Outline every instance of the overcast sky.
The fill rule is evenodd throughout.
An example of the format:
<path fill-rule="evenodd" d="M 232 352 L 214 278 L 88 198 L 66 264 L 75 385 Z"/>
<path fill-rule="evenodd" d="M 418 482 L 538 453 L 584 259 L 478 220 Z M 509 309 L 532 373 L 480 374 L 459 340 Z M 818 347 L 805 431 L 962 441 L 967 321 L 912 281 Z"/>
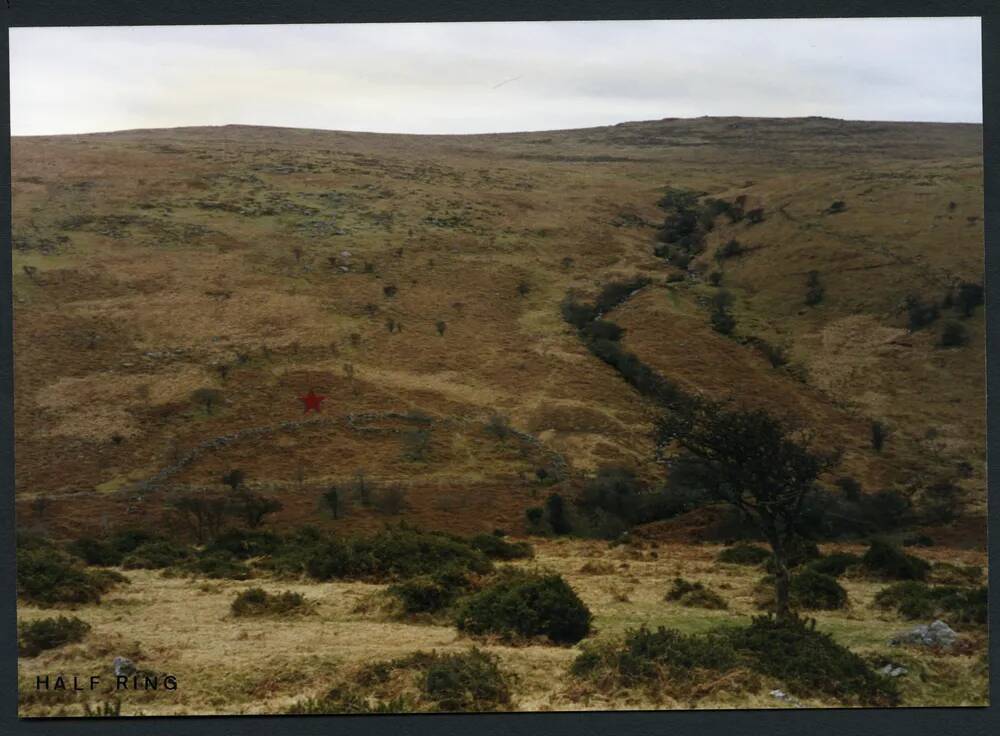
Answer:
<path fill-rule="evenodd" d="M 708 115 L 775 116 L 819 115 L 849 119 L 982 122 L 980 20 L 954 19 L 763 20 L 335 25 L 207 26 L 10 29 L 11 125 L 14 136 L 233 123 L 384 132 L 437 133 L 492 132 L 582 127 L 637 120 Z"/>

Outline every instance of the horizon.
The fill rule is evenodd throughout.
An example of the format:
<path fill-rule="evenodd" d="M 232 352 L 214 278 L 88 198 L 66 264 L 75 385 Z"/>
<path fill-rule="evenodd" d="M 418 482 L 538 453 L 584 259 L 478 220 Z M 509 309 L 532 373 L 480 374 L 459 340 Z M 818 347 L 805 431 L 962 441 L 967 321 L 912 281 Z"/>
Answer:
<path fill-rule="evenodd" d="M 360 135 L 414 137 L 473 137 L 570 132 L 631 125 L 680 121 L 691 122 L 701 120 L 794 120 L 798 121 L 827 120 L 845 123 L 869 124 L 983 126 L 982 122 L 918 120 L 852 119 L 818 115 L 782 116 L 719 115 L 700 115 L 687 117 L 669 117 L 638 120 L 625 120 L 615 123 L 564 128 L 550 128 L 488 132 L 450 133 L 413 133 L 331 128 L 311 128 L 281 125 L 242 123 L 190 124 L 173 126 L 129 128 L 81 132 L 10 135 L 11 139 L 95 136 L 146 132 L 150 133 L 172 131 L 203 129 L 240 128 L 266 129 L 328 133 L 347 133 Z"/>
<path fill-rule="evenodd" d="M 232 125 L 408 135 L 476 135 L 581 129 L 663 118 L 732 117 L 777 118 L 817 117 L 872 122 L 982 123 L 981 38 L 979 18 L 864 18 L 860 19 L 788 19 L 445 23 L 15 28 L 10 30 L 11 135 L 17 137 Z"/>

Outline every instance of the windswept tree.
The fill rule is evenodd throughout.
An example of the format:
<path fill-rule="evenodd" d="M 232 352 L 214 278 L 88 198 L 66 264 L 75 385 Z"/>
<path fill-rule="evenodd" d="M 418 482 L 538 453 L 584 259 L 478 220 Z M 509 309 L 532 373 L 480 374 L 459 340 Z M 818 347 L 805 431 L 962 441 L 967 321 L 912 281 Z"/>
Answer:
<path fill-rule="evenodd" d="M 661 453 L 672 452 L 690 462 L 700 463 L 703 469 L 702 480 L 711 497 L 731 504 L 754 522 L 771 547 L 775 571 L 776 613 L 781 619 L 790 616 L 789 597 L 790 583 L 789 558 L 800 535 L 798 528 L 805 498 L 813 488 L 817 477 L 835 464 L 834 456 L 825 456 L 813 451 L 778 420 L 763 410 L 743 410 L 708 400 L 692 400 L 681 410 L 669 412 L 656 423 L 656 440 Z"/>
<path fill-rule="evenodd" d="M 171 505 L 178 516 L 190 529 L 199 543 L 206 542 L 218 536 L 224 527 L 226 518 L 232 508 L 230 499 L 224 496 L 185 495 L 174 500 Z"/>
<path fill-rule="evenodd" d="M 238 510 L 247 526 L 252 529 L 256 529 L 262 525 L 266 516 L 280 511 L 284 508 L 282 503 L 276 499 L 263 496 L 243 488 L 236 493 L 236 502 Z"/>

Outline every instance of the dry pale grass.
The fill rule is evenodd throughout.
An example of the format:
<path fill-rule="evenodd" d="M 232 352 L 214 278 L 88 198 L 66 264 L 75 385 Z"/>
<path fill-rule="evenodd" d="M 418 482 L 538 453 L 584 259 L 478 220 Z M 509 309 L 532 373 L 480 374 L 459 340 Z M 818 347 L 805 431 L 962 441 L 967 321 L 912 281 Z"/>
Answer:
<path fill-rule="evenodd" d="M 126 571 L 133 584 L 109 593 L 100 605 L 81 607 L 73 613 L 94 627 L 83 642 L 20 661 L 21 714 L 31 716 L 78 713 L 84 698 L 34 692 L 31 684 L 40 673 L 104 674 L 109 682 L 111 661 L 116 656 L 132 657 L 140 667 L 177 676 L 177 691 L 120 692 L 125 714 L 209 714 L 282 712 L 298 699 L 322 694 L 356 667 L 376 661 L 396 659 L 416 651 L 465 651 L 472 643 L 498 655 L 502 669 L 514 675 L 514 708 L 536 710 L 788 707 L 768 694 L 781 684 L 744 673 L 701 682 L 683 697 L 654 700 L 639 691 L 602 692 L 567 675 L 579 648 L 536 645 L 507 646 L 490 639 L 471 639 L 440 623 L 396 620 L 385 612 L 381 595 L 385 586 L 351 582 L 314 583 L 267 579 L 199 582 L 148 571 Z M 659 545 L 657 549 L 610 548 L 604 543 L 576 540 L 536 541 L 536 559 L 516 564 L 549 568 L 563 575 L 594 614 L 594 632 L 586 641 L 615 637 L 629 628 L 667 626 L 689 633 L 706 631 L 718 625 L 746 623 L 756 613 L 751 592 L 763 570 L 715 563 L 718 545 Z M 901 681 L 905 706 L 985 703 L 987 682 L 977 654 L 936 655 L 888 647 L 890 635 L 912 624 L 872 607 L 872 599 L 883 583 L 845 578 L 851 606 L 842 611 L 815 613 L 819 627 L 863 655 L 906 663 L 916 674 Z M 288 590 L 303 594 L 311 603 L 311 615 L 257 620 L 233 617 L 228 608 L 238 592 L 257 585 L 272 593 Z M 727 599 L 729 611 L 691 609 L 663 599 L 675 576 L 703 582 Z M 51 614 L 23 603 L 18 608 L 23 621 Z M 838 703 L 819 698 L 800 701 L 805 706 L 836 707 Z M 965 632 L 982 652 L 986 646 L 975 632 Z M 608 593 L 627 589 L 627 600 Z M 965 562 L 983 561 L 967 551 Z"/>

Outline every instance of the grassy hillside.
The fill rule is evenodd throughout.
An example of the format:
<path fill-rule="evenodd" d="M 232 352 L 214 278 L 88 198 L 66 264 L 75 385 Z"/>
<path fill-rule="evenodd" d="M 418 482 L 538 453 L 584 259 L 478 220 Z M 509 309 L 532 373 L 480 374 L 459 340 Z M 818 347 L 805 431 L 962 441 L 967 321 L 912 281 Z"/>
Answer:
<path fill-rule="evenodd" d="M 411 136 L 231 126 L 12 139 L 16 492 L 19 528 L 65 539 L 138 525 L 178 531 L 169 504 L 181 494 L 221 490 L 223 473 L 239 467 L 249 488 L 282 501 L 268 527 L 290 529 L 305 523 L 346 533 L 369 532 L 392 520 L 462 534 L 500 530 L 526 534 L 525 511 L 555 491 L 570 497 L 601 467 L 622 465 L 653 486 L 665 479 L 650 436 L 657 409 L 587 348 L 559 310 L 568 295 L 589 301 L 611 282 L 644 276 L 650 283 L 604 317 L 623 328 L 622 347 L 690 393 L 766 409 L 843 455 L 824 485 L 848 475 L 868 494 L 890 490 L 915 500 L 934 481 L 955 482 L 967 501 L 959 520 L 925 524 L 943 558 L 960 553 L 967 564 L 985 563 L 985 444 L 984 307 L 955 307 L 959 285 L 983 283 L 982 126 L 803 119 L 704 118 L 639 122 L 592 129 L 495 135 Z M 759 220 L 715 214 L 699 251 L 685 264 L 662 255 L 663 196 L 671 190 L 760 210 Z M 580 707 L 589 702 L 543 687 L 551 653 L 527 649 L 510 655 L 528 679 L 518 707 Z M 191 595 L 208 605 L 218 594 L 141 572 L 121 604 L 165 610 L 158 601 Z M 399 495 L 389 508 L 353 503 L 335 518 L 322 509 L 321 494 L 333 485 L 357 484 L 358 478 Z M 678 624 L 676 611 L 598 603 L 600 630 L 623 629 L 619 621 Z M 697 540 L 713 516 L 697 512 L 646 528 L 646 539 Z M 254 700 L 273 712 L 300 691 L 261 677 Z M 889 626 L 849 612 L 836 626 L 870 644 Z M 202 694 L 162 712 L 229 712 Z M 713 303 L 724 299 L 735 326 L 727 336 L 712 328 Z M 911 315 L 915 301 L 937 306 L 939 317 L 914 330 Z M 300 396 L 311 390 L 326 397 L 320 414 L 304 415 Z M 674 570 L 663 564 L 654 574 L 658 601 Z M 561 570 L 561 547 L 549 541 L 540 556 Z M 165 657 L 182 656 L 166 642 L 141 642 Z M 421 631 L 414 646 L 445 646 L 452 632 L 432 641 Z M 873 423 L 888 433 L 880 452 L 872 444 Z M 199 388 L 219 392 L 211 408 L 197 399 Z M 947 329 L 960 332 L 959 346 L 941 346 Z M 909 700 L 929 704 L 949 695 L 921 693 Z M 94 608 L 95 622 L 108 625 L 107 610 Z"/>
<path fill-rule="evenodd" d="M 912 482 L 969 463 L 968 490 L 983 502 L 984 418 L 982 309 L 967 321 L 970 343 L 959 351 L 935 348 L 938 326 L 909 335 L 902 303 L 910 292 L 939 301 L 954 280 L 982 281 L 980 127 L 956 125 L 853 123 L 831 120 L 706 119 L 642 123 L 542 134 L 416 137 L 231 126 L 13 140 L 18 498 L 74 494 L 74 507 L 158 473 L 173 457 L 228 431 L 301 418 L 300 395 L 312 387 L 327 395 L 326 414 L 414 411 L 465 425 L 434 429 L 426 462 L 404 462 L 393 436 L 338 429 L 281 433 L 276 442 L 237 442 L 186 467 L 171 483 L 208 483 L 226 466 L 244 466 L 252 482 L 290 486 L 300 465 L 310 487 L 363 470 L 437 495 L 493 496 L 492 481 L 511 487 L 538 459 L 480 436 L 474 423 L 498 411 L 582 472 L 607 462 L 648 463 L 646 408 L 611 371 L 588 356 L 559 316 L 558 305 L 569 290 L 590 291 L 616 277 L 644 273 L 654 286 L 622 312 L 628 344 L 666 374 L 700 391 L 744 395 L 797 410 L 846 446 L 848 467 L 874 486 Z M 805 381 L 777 374 L 750 351 L 709 330 L 704 282 L 664 283 L 674 270 L 652 254 L 658 200 L 667 185 L 764 207 L 764 223 L 719 224 L 693 268 L 714 269 L 714 247 L 735 237 L 749 250 L 722 263 L 723 287 L 734 295 L 737 331 L 785 346 Z M 865 452 L 865 421 L 882 419 L 893 432 L 884 461 Z M 190 402 L 192 390 L 218 387 L 226 403 L 210 417 Z M 806 272 L 821 275 L 826 298 L 813 309 L 803 305 Z M 517 509 L 515 490 L 487 503 L 498 521 Z M 839 215 L 823 213 L 837 199 L 847 206 Z"/>

